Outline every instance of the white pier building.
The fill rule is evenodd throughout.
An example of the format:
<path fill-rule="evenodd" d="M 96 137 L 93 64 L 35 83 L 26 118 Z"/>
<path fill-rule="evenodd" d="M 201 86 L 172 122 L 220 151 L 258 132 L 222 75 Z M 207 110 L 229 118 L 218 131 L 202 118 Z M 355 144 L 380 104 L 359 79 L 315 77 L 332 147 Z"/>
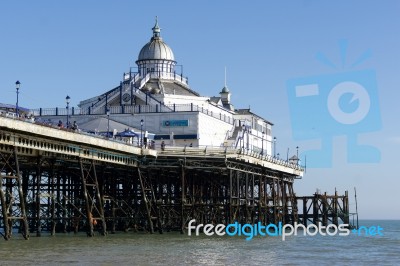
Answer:
<path fill-rule="evenodd" d="M 167 146 L 222 147 L 241 149 L 258 153 L 267 156 L 274 156 L 273 150 L 272 123 L 246 109 L 236 109 L 231 101 L 231 93 L 225 84 L 219 93 L 219 97 L 202 96 L 197 92 L 190 88 L 187 78 L 178 73 L 179 67 L 172 50 L 163 40 L 161 36 L 161 30 L 156 19 L 150 41 L 143 46 L 138 55 L 136 71 L 131 70 L 123 75 L 123 79 L 118 86 L 100 95 L 81 101 L 77 108 L 38 109 L 34 110 L 34 114 L 45 119 L 51 119 L 55 124 L 61 119 L 65 125 L 68 113 L 70 122 L 77 121 L 81 129 L 92 131 L 104 131 L 104 121 L 111 121 L 107 130 L 115 132 L 120 131 L 124 128 L 132 128 L 136 133 L 149 132 L 154 139 L 156 147 L 160 147 L 162 140 Z M 103 128 L 85 128 L 81 125 L 87 125 L 96 119 L 103 122 Z"/>

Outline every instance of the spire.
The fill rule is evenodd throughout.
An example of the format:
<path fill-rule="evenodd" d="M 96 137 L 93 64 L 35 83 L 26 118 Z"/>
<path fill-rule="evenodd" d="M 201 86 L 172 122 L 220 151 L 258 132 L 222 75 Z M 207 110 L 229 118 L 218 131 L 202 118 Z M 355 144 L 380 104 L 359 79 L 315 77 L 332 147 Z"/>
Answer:
<path fill-rule="evenodd" d="M 224 86 L 221 92 L 222 93 L 229 93 L 229 90 L 226 84 L 226 78 L 227 80 L 226 75 L 226 68 L 225 66 L 225 71 L 224 82 Z"/>
<path fill-rule="evenodd" d="M 227 86 L 227 80 L 226 67 L 225 65 L 224 74 L 224 86 L 220 93 L 221 97 L 221 100 L 223 107 L 229 110 L 233 111 L 234 109 L 233 105 L 230 102 L 231 93 L 230 92 Z"/>
<path fill-rule="evenodd" d="M 225 76 L 224 83 L 224 87 L 226 87 L 226 65 L 225 67 Z"/>
<path fill-rule="evenodd" d="M 158 24 L 158 16 L 156 16 L 156 22 L 154 27 L 152 28 L 153 32 L 153 38 L 160 38 L 160 33 L 161 29 Z"/>

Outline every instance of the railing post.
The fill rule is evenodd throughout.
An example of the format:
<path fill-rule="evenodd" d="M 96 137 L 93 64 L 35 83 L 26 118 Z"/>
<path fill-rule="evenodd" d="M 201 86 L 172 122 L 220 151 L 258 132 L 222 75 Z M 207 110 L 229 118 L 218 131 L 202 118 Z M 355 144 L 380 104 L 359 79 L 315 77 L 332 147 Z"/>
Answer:
<path fill-rule="evenodd" d="M 90 116 L 91 112 L 91 107 L 89 107 L 88 109 L 88 113 Z"/>
<path fill-rule="evenodd" d="M 125 105 L 120 106 L 122 107 L 122 111 L 121 109 L 123 115 L 125 112 Z"/>
<path fill-rule="evenodd" d="M 138 110 L 139 112 L 137 113 L 141 113 L 141 106 L 140 104 L 138 109 L 140 110 Z"/>
<path fill-rule="evenodd" d="M 74 107 L 72 107 L 71 110 L 71 115 L 74 115 Z"/>
<path fill-rule="evenodd" d="M 156 106 L 156 113 L 158 113 L 158 103 Z"/>
<path fill-rule="evenodd" d="M 193 111 L 193 103 L 191 103 L 191 111 Z"/>
<path fill-rule="evenodd" d="M 176 104 L 174 102 L 173 107 L 173 111 L 176 112 Z"/>
<path fill-rule="evenodd" d="M 58 107 L 56 107 L 56 116 L 58 116 Z"/>
<path fill-rule="evenodd" d="M 42 108 L 39 108 L 39 115 L 42 116 Z"/>

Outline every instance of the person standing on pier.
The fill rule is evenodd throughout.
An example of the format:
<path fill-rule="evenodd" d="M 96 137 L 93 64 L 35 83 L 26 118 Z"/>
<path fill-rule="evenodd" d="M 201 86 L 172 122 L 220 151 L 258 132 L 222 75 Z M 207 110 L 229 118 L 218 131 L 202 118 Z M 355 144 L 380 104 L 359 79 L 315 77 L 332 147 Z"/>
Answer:
<path fill-rule="evenodd" d="M 78 126 L 76 121 L 74 121 L 72 126 L 72 130 L 77 131 L 78 130 Z"/>
<path fill-rule="evenodd" d="M 165 149 L 165 143 L 163 140 L 161 143 L 161 150 L 164 151 Z"/>

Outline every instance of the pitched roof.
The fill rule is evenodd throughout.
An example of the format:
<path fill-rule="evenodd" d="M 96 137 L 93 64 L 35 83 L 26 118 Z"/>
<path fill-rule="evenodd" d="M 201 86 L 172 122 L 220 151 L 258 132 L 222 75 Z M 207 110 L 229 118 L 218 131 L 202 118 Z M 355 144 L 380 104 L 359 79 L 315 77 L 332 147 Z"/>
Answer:
<path fill-rule="evenodd" d="M 0 103 L 0 109 L 16 109 L 16 105 L 8 104 Z M 29 112 L 30 109 L 19 106 L 18 105 L 18 109 L 25 112 Z"/>

